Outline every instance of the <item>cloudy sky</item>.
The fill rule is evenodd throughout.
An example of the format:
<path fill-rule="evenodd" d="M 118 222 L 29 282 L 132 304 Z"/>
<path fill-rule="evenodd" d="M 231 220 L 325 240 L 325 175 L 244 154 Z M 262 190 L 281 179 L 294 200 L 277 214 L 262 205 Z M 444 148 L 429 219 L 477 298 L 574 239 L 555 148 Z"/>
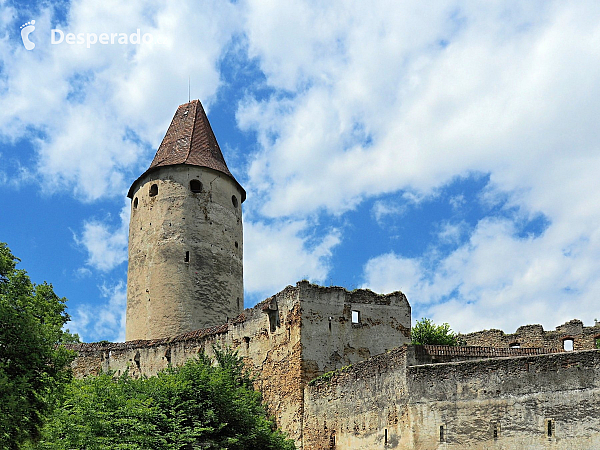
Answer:
<path fill-rule="evenodd" d="M 591 326 L 600 313 L 600 1 L 463 2 L 190 0 L 172 2 L 151 0 L 34 2 L 0 0 L 0 234 L 35 282 L 51 281 L 59 295 L 69 298 L 70 327 L 86 341 L 123 340 L 130 185 L 148 166 L 178 105 L 188 101 L 188 81 L 192 98 L 202 100 L 229 167 L 249 194 L 244 206 L 245 302 L 248 307 L 303 278 L 325 285 L 369 288 L 377 292 L 404 291 L 413 307 L 413 320 L 425 316 L 463 332 L 496 327 L 512 333 L 520 324 L 541 323 L 547 330 L 576 317 Z M 103 33 L 116 35 L 113 43 L 92 42 Z M 27 51 L 22 36 L 36 46 Z"/>

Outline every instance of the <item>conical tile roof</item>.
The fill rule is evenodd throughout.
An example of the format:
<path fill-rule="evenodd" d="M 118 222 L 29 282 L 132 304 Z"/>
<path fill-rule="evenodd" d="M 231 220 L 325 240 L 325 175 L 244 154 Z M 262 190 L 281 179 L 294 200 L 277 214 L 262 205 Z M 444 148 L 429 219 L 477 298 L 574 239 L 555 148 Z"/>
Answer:
<path fill-rule="evenodd" d="M 202 105 L 198 99 L 179 106 L 151 164 L 148 170 L 133 183 L 127 197 L 133 198 L 133 189 L 139 179 L 149 172 L 159 167 L 184 164 L 207 167 L 225 174 L 234 180 L 243 192 L 242 201 L 245 201 L 245 191 L 230 172 L 228 168 Z"/>

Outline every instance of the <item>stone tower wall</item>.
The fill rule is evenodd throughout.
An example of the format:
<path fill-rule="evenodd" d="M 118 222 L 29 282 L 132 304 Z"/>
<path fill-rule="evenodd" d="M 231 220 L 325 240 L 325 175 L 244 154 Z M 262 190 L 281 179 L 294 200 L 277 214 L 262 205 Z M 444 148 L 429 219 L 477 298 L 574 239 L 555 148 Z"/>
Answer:
<path fill-rule="evenodd" d="M 163 338 L 224 323 L 238 315 L 243 309 L 243 234 L 241 205 L 242 193 L 238 184 L 225 174 L 208 168 L 188 165 L 176 165 L 156 168 L 140 179 L 133 190 L 129 237 L 129 258 L 127 292 L 127 315 L 126 340 Z M 201 182 L 202 192 L 193 193 L 189 184 L 193 179 Z"/>

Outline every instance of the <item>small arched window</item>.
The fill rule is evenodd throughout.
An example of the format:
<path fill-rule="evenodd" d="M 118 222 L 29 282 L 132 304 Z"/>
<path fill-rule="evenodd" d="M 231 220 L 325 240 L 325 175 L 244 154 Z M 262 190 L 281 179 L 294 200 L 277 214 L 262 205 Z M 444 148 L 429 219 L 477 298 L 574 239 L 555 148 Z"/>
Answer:
<path fill-rule="evenodd" d="M 232 197 L 232 203 L 235 209 L 236 208 L 238 207 L 238 200 L 236 196 L 234 194 Z"/>
<path fill-rule="evenodd" d="M 199 180 L 195 179 L 190 181 L 190 190 L 194 193 L 201 193 L 202 191 L 202 184 Z"/>
<path fill-rule="evenodd" d="M 563 339 L 563 350 L 566 351 L 573 351 L 574 346 L 574 342 L 573 338 L 567 338 Z"/>
<path fill-rule="evenodd" d="M 137 209 L 138 205 L 138 198 L 136 197 L 133 202 L 133 208 L 136 209 Z"/>
<path fill-rule="evenodd" d="M 158 185 L 156 184 L 152 184 L 149 191 L 149 196 L 152 197 L 156 196 L 158 193 Z"/>

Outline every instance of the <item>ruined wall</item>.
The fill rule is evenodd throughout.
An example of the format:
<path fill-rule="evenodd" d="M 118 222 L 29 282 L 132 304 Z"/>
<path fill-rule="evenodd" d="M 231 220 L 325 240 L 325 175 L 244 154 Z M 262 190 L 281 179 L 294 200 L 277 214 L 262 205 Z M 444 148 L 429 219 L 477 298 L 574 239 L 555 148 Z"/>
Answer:
<path fill-rule="evenodd" d="M 413 430 L 413 448 L 486 449 L 492 448 L 513 449 L 595 449 L 600 447 L 600 351 L 584 351 L 535 356 L 495 359 L 468 362 L 415 366 L 407 369 L 410 425 L 406 431 Z"/>
<path fill-rule="evenodd" d="M 411 345 L 407 347 L 406 356 L 406 364 L 409 366 L 447 362 L 454 362 L 495 358 L 538 355 L 557 352 L 557 350 L 540 348 L 504 348 L 469 346 L 426 345 L 425 345 Z"/>
<path fill-rule="evenodd" d="M 402 424 L 407 422 L 406 354 L 406 347 L 402 347 L 359 363 L 313 381 L 305 390 L 304 429 L 304 450 L 407 448 L 398 445 L 404 445 L 406 440 L 402 432 Z"/>
<path fill-rule="evenodd" d="M 305 380 L 309 381 L 322 373 L 353 364 L 410 342 L 411 308 L 404 294 L 397 292 L 385 295 L 381 295 L 362 289 L 351 291 L 337 287 L 322 287 L 311 285 L 307 282 L 297 284 L 301 290 L 302 306 L 302 335 L 303 357 Z"/>
<path fill-rule="evenodd" d="M 386 354 L 367 360 L 330 377 L 323 377 L 305 389 L 305 449 L 372 449 L 387 448 L 410 449 L 565 449 L 596 449 L 600 447 L 600 351 L 587 351 L 434 364 L 407 366 L 407 350 L 398 349 Z"/>
<path fill-rule="evenodd" d="M 545 331 L 541 325 L 528 325 L 520 327 L 512 334 L 505 334 L 502 330 L 492 329 L 461 335 L 467 345 L 498 347 L 507 348 L 513 346 L 527 347 L 550 348 L 557 350 L 564 350 L 564 344 L 565 340 L 572 340 L 573 344 L 573 350 L 580 350 L 593 349 L 597 348 L 597 342 L 600 342 L 600 325 L 597 321 L 594 326 L 585 327 L 582 321 L 575 319 L 557 327 L 555 331 Z"/>
<path fill-rule="evenodd" d="M 382 296 L 366 290 L 350 291 L 338 287 L 323 288 L 302 280 L 294 287 L 290 286 L 223 325 L 182 334 L 169 338 L 100 344 L 82 344 L 70 346 L 80 354 L 73 364 L 74 376 L 79 377 L 111 370 L 118 376 L 126 370 L 133 376 L 154 375 L 171 364 L 177 366 L 201 352 L 211 355 L 213 345 L 228 346 L 238 351 L 257 376 L 257 388 L 262 392 L 270 414 L 274 416 L 279 426 L 301 445 L 303 436 L 304 387 L 315 376 L 326 371 L 363 360 L 374 354 L 399 346 L 408 341 L 410 333 L 410 306 L 401 292 Z M 360 311 L 360 323 L 352 324 L 352 310 Z"/>
<path fill-rule="evenodd" d="M 127 370 L 133 376 L 145 375 L 152 376 L 170 364 L 178 366 L 203 351 L 211 356 L 213 345 L 228 346 L 236 350 L 258 377 L 257 388 L 262 392 L 270 414 L 274 416 L 279 426 L 297 441 L 301 440 L 303 384 L 301 373 L 300 312 L 299 289 L 290 286 L 275 296 L 247 310 L 240 316 L 224 325 L 187 333 L 171 338 L 100 344 L 81 344 L 70 346 L 80 354 L 72 364 L 75 376 L 79 378 L 102 371 L 114 371 L 117 376 Z"/>

